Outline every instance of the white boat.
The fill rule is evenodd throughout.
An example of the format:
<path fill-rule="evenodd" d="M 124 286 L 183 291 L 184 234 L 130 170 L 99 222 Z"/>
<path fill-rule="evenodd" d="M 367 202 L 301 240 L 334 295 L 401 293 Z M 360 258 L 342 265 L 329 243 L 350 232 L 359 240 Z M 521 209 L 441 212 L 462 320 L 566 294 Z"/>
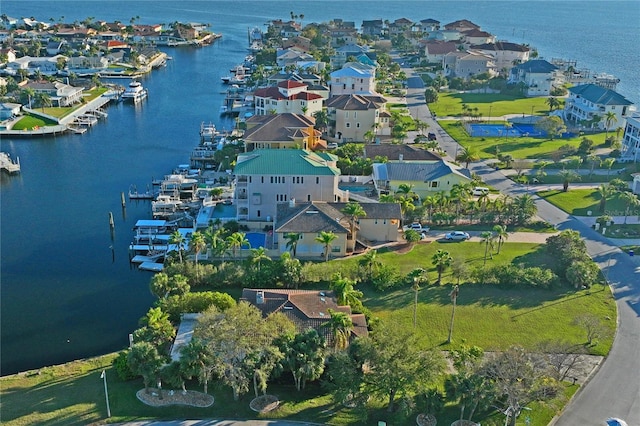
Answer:
<path fill-rule="evenodd" d="M 124 102 L 138 103 L 147 97 L 147 90 L 142 86 L 140 82 L 133 80 L 135 81 L 131 81 L 128 87 L 121 96 L 121 100 Z"/>
<path fill-rule="evenodd" d="M 152 201 L 152 213 L 153 217 L 157 217 L 168 216 L 174 214 L 183 203 L 180 199 L 170 195 L 159 195 L 155 201 Z"/>

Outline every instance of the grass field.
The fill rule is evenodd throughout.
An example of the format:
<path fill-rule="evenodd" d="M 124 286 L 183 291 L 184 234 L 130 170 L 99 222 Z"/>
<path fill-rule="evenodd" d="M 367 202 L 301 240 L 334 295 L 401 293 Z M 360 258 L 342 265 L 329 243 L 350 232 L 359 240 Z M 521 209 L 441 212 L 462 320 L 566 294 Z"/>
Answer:
<path fill-rule="evenodd" d="M 545 102 L 547 98 L 529 98 L 498 94 L 466 93 L 440 93 L 437 102 L 429 104 L 429 109 L 439 117 L 452 116 L 461 116 L 463 110 L 461 105 L 465 104 L 476 112 L 474 108 L 478 108 L 477 112 L 482 117 L 488 117 L 490 113 L 492 117 L 499 117 L 505 115 L 512 114 L 539 115 L 548 113 L 549 109 Z"/>
<path fill-rule="evenodd" d="M 28 115 L 30 116 L 25 116 L 21 119 L 13 126 L 12 130 L 26 130 L 24 129 L 30 130 L 36 127 L 42 127 L 46 126 L 55 125 L 56 123 L 50 120 L 45 120 L 45 119 Z"/>
<path fill-rule="evenodd" d="M 593 216 L 597 216 L 601 215 L 599 209 L 600 197 L 597 190 L 593 189 L 577 189 L 570 186 L 569 191 L 565 192 L 557 190 L 537 192 L 539 195 L 552 204 L 566 212 L 578 216 L 588 216 L 588 212 L 591 211 Z M 609 199 L 606 203 L 605 212 L 601 214 L 607 214 L 611 216 L 619 216 L 624 215 L 625 205 L 617 196 Z M 632 215 L 640 214 L 640 211 L 636 212 L 632 212 Z"/>
<path fill-rule="evenodd" d="M 565 287 L 552 290 L 519 289 L 507 290 L 494 287 L 462 283 L 458 299 L 452 344 L 445 345 L 451 313 L 449 293 L 457 279 L 447 270 L 441 286 L 425 286 L 419 291 L 417 331 L 425 348 L 451 349 L 463 344 L 480 346 L 487 350 L 499 350 L 517 344 L 533 350 L 539 342 L 550 339 L 582 343 L 586 340 L 585 331 L 571 324 L 575 316 L 588 312 L 601 317 L 609 333 L 590 349 L 593 354 L 606 354 L 610 347 L 615 326 L 616 306 L 608 287 L 597 284 L 589 290 L 578 291 Z M 1 402 L 0 421 L 3 425 L 16 426 L 39 424 L 62 425 L 77 425 L 107 421 L 104 389 L 100 374 L 104 368 L 107 372 L 112 422 L 130 421 L 143 419 L 218 418 L 260 418 L 247 407 L 253 395 L 248 393 L 238 402 L 233 401 L 230 390 L 212 383 L 209 391 L 215 398 L 214 406 L 207 408 L 170 407 L 154 408 L 142 404 L 134 395 L 143 385 L 141 379 L 125 382 L 119 380 L 110 365 L 115 353 L 103 357 L 40 369 L 39 374 L 29 373 L 0 378 Z M 309 384 L 303 393 L 296 392 L 289 376 L 270 383 L 269 393 L 277 395 L 283 402 L 280 408 L 267 417 L 316 422 L 331 425 L 370 425 L 382 420 L 394 425 L 414 423 L 413 417 L 407 418 L 398 412 L 390 414 L 384 409 L 384 401 L 371 400 L 366 414 L 334 403 L 323 391 L 317 382 Z M 417 267 L 427 268 L 430 282 L 435 281 L 436 273 L 429 259 L 438 248 L 449 251 L 453 258 L 463 259 L 470 268 L 483 264 L 484 245 L 475 242 L 449 243 L 418 243 L 408 252 L 381 250 L 378 258 L 385 263 L 395 265 L 403 275 Z M 404 328 L 413 328 L 413 292 L 409 287 L 382 293 L 369 288 L 360 288 L 364 293 L 364 303 L 378 318 L 399 323 Z M 501 252 L 488 261 L 489 265 L 513 263 L 527 265 L 542 265 L 548 260 L 540 244 L 506 243 Z M 357 257 L 313 265 L 320 277 L 329 277 L 333 271 L 342 271 L 347 275 L 356 268 Z M 563 403 L 532 405 L 531 425 L 542 426 L 547 424 Z M 451 403 L 438 418 L 438 424 L 449 424 L 459 417 L 459 408 Z M 484 424 L 502 424 L 505 418 L 497 413 L 479 420 Z M 202 390 L 201 385 L 192 382 L 187 384 L 187 389 Z M 577 387 L 566 385 L 565 397 L 574 393 Z"/>

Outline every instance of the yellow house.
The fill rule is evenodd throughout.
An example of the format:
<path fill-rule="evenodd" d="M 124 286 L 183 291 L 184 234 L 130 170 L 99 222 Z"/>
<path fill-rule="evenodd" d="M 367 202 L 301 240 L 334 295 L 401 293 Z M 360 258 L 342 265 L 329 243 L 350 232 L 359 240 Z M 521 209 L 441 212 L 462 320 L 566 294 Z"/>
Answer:
<path fill-rule="evenodd" d="M 378 190 L 386 190 L 392 192 L 396 192 L 402 184 L 411 185 L 414 192 L 422 198 L 440 192 L 448 192 L 457 184 L 469 183 L 471 180 L 468 170 L 460 169 L 444 160 L 437 160 L 435 161 L 390 161 L 386 163 L 375 163 L 373 166 L 373 177 Z"/>

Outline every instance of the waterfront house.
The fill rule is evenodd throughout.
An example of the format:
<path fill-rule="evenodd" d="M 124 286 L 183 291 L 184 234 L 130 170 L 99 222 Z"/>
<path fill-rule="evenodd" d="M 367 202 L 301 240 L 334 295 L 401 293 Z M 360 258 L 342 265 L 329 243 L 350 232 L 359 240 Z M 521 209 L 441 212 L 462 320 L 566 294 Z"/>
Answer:
<path fill-rule="evenodd" d="M 297 62 L 314 60 L 313 56 L 305 52 L 298 50 L 294 48 L 290 48 L 286 49 L 276 50 L 276 62 L 278 66 L 282 69 L 284 69 L 288 66 L 293 65 L 295 66 Z"/>
<path fill-rule="evenodd" d="M 604 130 L 606 126 L 605 116 L 608 112 L 612 112 L 616 115 L 615 127 L 624 126 L 626 118 L 635 110 L 632 106 L 632 102 L 627 99 L 622 95 L 612 90 L 601 87 L 595 84 L 584 84 L 568 88 L 569 96 L 566 101 L 563 113 L 565 120 L 578 126 L 582 126 Z"/>
<path fill-rule="evenodd" d="M 377 158 L 386 158 L 387 160 L 410 161 L 439 161 L 441 157 L 425 149 L 411 145 L 403 144 L 385 144 L 366 144 L 364 147 L 364 157 L 373 160 Z"/>
<path fill-rule="evenodd" d="M 5 62 L 0 60 L 0 64 L 6 64 L 15 61 L 16 57 L 16 52 L 13 48 L 9 47 L 10 48 L 4 48 L 0 49 L 0 58 L 5 58 Z"/>
<path fill-rule="evenodd" d="M 356 225 L 356 241 L 351 233 L 350 218 L 341 211 L 349 204 L 345 202 L 305 202 L 301 203 L 293 201 L 289 203 L 281 203 L 278 207 L 274 232 L 280 254 L 287 251 L 285 234 L 296 233 L 301 235 L 297 245 L 297 255 L 304 257 L 308 256 L 315 257 L 323 252 L 323 246 L 315 241 L 320 232 L 332 232 L 339 237 L 332 243 L 332 256 L 340 256 L 355 251 L 359 248 L 371 247 L 375 243 L 395 242 L 399 240 L 399 230 L 402 217 L 400 205 L 396 203 L 359 203 L 366 215 L 358 218 Z"/>
<path fill-rule="evenodd" d="M 376 135 L 390 135 L 390 114 L 386 110 L 386 105 L 387 101 L 384 97 L 377 95 L 344 94 L 346 95 L 331 96 L 326 103 L 328 115 L 330 122 L 328 133 L 331 138 L 338 142 L 364 141 L 365 132 L 374 131 Z"/>
<path fill-rule="evenodd" d="M 284 39 L 283 38 L 281 46 L 283 49 L 287 49 L 292 48 L 298 51 L 308 53 L 311 49 L 311 40 L 305 37 L 301 36 L 298 36 L 290 38 Z"/>
<path fill-rule="evenodd" d="M 429 19 L 424 19 L 420 21 L 421 31 L 424 33 L 429 33 L 440 29 L 440 22 L 434 19 L 428 18 Z"/>
<path fill-rule="evenodd" d="M 330 58 L 330 65 L 332 69 L 336 69 L 341 68 L 347 63 L 350 57 L 358 57 L 363 54 L 368 56 L 372 59 L 376 59 L 376 54 L 369 51 L 369 47 L 355 44 L 348 44 L 335 49 L 335 53 Z"/>
<path fill-rule="evenodd" d="M 71 71 L 75 72 L 75 70 L 102 70 L 106 69 L 109 65 L 109 61 L 106 57 L 98 56 L 78 56 L 76 57 L 69 57 L 66 62 L 66 67 Z"/>
<path fill-rule="evenodd" d="M 66 41 L 60 40 L 54 41 L 56 40 L 51 40 L 47 43 L 46 47 L 46 51 L 48 55 L 53 56 L 59 54 L 66 43 Z"/>
<path fill-rule="evenodd" d="M 278 114 L 289 113 L 303 115 L 312 116 L 323 108 L 323 97 L 316 93 L 309 92 L 306 84 L 300 82 L 289 80 L 279 82 L 276 86 L 256 89 L 254 92 L 255 110 L 255 115 Z"/>
<path fill-rule="evenodd" d="M 513 84 L 522 83 L 526 84 L 526 95 L 530 97 L 535 96 L 549 96 L 556 82 L 557 78 L 558 67 L 544 60 L 529 60 L 512 68 L 509 79 L 509 83 Z"/>
<path fill-rule="evenodd" d="M 22 69 L 27 71 L 30 76 L 37 71 L 45 75 L 53 75 L 57 73 L 58 69 L 58 58 L 68 59 L 61 54 L 49 57 L 37 57 L 25 56 L 18 58 L 7 64 L 7 68 L 10 74 L 15 74 L 18 70 Z"/>
<path fill-rule="evenodd" d="M 279 312 L 288 317 L 295 324 L 297 332 L 303 332 L 309 329 L 315 329 L 324 339 L 328 346 L 334 345 L 331 327 L 327 326 L 331 318 L 330 310 L 347 314 L 353 323 L 353 327 L 350 332 L 349 340 L 356 337 L 363 337 L 368 335 L 367 323 L 364 314 L 353 314 L 350 307 L 338 305 L 336 297 L 333 291 L 281 289 L 254 289 L 244 288 L 240 301 L 249 303 L 259 309 L 265 318 L 272 314 Z"/>
<path fill-rule="evenodd" d="M 30 81 L 22 88 L 30 88 L 36 93 L 43 93 L 49 96 L 53 106 L 58 107 L 64 107 L 79 103 L 82 99 L 83 88 L 79 87 L 75 87 L 61 82 L 37 81 Z"/>
<path fill-rule="evenodd" d="M 251 151 L 257 149 L 278 149 L 299 147 L 303 149 L 317 150 L 318 149 L 326 149 L 326 141 L 321 139 L 321 132 L 314 128 L 315 122 L 314 118 L 306 115 L 290 113 L 281 113 L 277 114 L 255 115 L 247 119 L 246 124 L 247 128 L 243 136 L 246 151 Z"/>
<path fill-rule="evenodd" d="M 480 26 L 466 19 L 458 20 L 449 23 L 445 25 L 444 24 L 444 28 L 448 30 L 454 30 L 462 32 L 474 29 L 479 30 L 482 28 Z"/>
<path fill-rule="evenodd" d="M 236 177 L 235 198 L 237 209 L 237 220 L 242 221 L 270 222 L 275 218 L 278 204 L 291 202 L 291 200 L 308 201 L 323 201 L 328 202 L 345 201 L 346 194 L 338 188 L 340 171 L 337 167 L 337 156 L 323 152 L 314 152 L 304 149 L 260 149 L 238 155 L 234 173 Z"/>
<path fill-rule="evenodd" d="M 375 80 L 375 66 L 370 65 L 349 63 L 342 68 L 331 73 L 330 76 L 330 92 L 331 96 L 347 95 L 354 94 L 370 95 L 375 94 L 376 81 Z"/>
<path fill-rule="evenodd" d="M 283 81 L 289 81 L 287 80 L 295 81 L 306 84 L 308 87 L 321 85 L 322 79 L 318 74 L 306 72 L 303 73 L 295 71 L 291 72 L 284 72 L 283 71 L 270 75 L 267 79 L 267 84 L 271 85 L 275 85 Z"/>
<path fill-rule="evenodd" d="M 632 161 L 636 164 L 640 159 L 640 113 L 635 112 L 627 117 L 622 140 L 622 144 L 621 155 L 619 161 L 625 162 Z M 638 190 L 636 193 L 640 192 L 640 178 L 637 184 Z M 634 185 L 636 185 L 636 181 L 634 179 Z"/>
<path fill-rule="evenodd" d="M 472 45 L 480 44 L 493 43 L 495 42 L 496 38 L 493 34 L 487 32 L 479 29 L 474 28 L 461 32 L 463 44 L 467 48 Z"/>
<path fill-rule="evenodd" d="M 378 190 L 385 190 L 393 193 L 397 191 L 402 184 L 410 185 L 415 193 L 422 198 L 441 192 L 447 193 L 457 184 L 469 183 L 471 179 L 468 171 L 461 169 L 442 159 L 435 161 L 408 161 L 402 160 L 390 160 L 386 163 L 373 163 L 373 178 Z"/>
<path fill-rule="evenodd" d="M 22 107 L 22 104 L 3 102 L 5 103 L 0 103 L 0 121 L 6 120 L 10 118 L 18 116 Z"/>
<path fill-rule="evenodd" d="M 388 28 L 389 36 L 392 37 L 400 35 L 405 35 L 403 36 L 410 37 L 411 29 L 413 25 L 413 21 L 406 18 L 400 18 L 388 24 Z"/>
<path fill-rule="evenodd" d="M 530 49 L 528 46 L 504 41 L 494 41 L 496 42 L 480 43 L 474 43 L 470 48 L 471 50 L 483 53 L 492 56 L 495 65 L 499 71 L 499 72 L 507 74 L 514 66 L 528 61 L 530 57 Z"/>

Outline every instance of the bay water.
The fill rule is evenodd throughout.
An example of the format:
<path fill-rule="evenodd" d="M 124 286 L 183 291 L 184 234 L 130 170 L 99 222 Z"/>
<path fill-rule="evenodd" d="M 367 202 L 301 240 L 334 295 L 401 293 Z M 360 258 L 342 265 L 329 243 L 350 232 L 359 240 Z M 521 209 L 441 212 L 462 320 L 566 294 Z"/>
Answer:
<path fill-rule="evenodd" d="M 338 18 L 361 25 L 362 20 L 408 18 L 415 21 L 433 17 L 443 24 L 458 19 L 469 19 L 503 39 L 535 46 L 544 58 L 560 57 L 579 61 L 577 66 L 613 74 L 622 80 L 617 90 L 635 103 L 640 100 L 640 54 L 637 42 L 640 23 L 640 1 L 311 1 L 56 1 L 2 0 L 0 12 L 13 17 L 33 17 L 45 21 L 81 21 L 90 16 L 97 20 L 129 22 L 134 17 L 138 23 L 204 22 L 223 37 L 210 46 L 201 48 L 163 48 L 173 59 L 141 81 L 149 90 L 149 98 L 138 106 L 118 104 L 108 107 L 109 116 L 83 135 L 68 135 L 35 139 L 1 138 L 0 150 L 21 158 L 22 174 L 0 177 L 0 374 L 5 375 L 126 348 L 129 336 L 154 300 L 148 289 L 151 274 L 130 268 L 127 252 L 136 220 L 151 218 L 149 202 L 128 202 L 122 210 L 119 196 L 134 183 L 139 190 L 188 160 L 190 150 L 198 143 L 200 123 L 214 122 L 220 130 L 231 129 L 234 123 L 218 116 L 224 89 L 220 79 L 247 54 L 247 28 L 262 26 L 273 19 L 289 20 L 292 12 L 304 23 L 323 22 Z M 108 219 L 110 211 L 115 219 L 115 232 L 111 236 Z"/>

